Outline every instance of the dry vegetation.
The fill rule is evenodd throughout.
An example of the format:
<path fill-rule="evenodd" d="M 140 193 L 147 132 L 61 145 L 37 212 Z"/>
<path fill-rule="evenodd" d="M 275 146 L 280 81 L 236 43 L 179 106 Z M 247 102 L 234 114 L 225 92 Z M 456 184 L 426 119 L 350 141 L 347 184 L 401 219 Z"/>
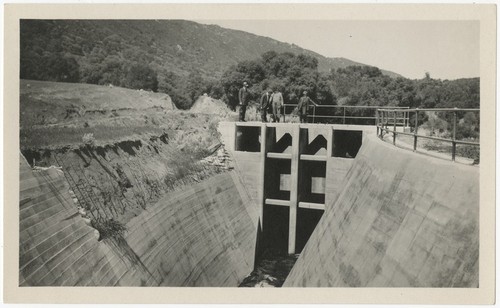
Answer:
<path fill-rule="evenodd" d="M 20 134 L 21 150 L 29 162 L 38 166 L 61 165 L 79 205 L 93 224 L 101 233 L 101 237 L 119 236 L 125 232 L 124 225 L 130 219 L 156 202 L 168 192 L 201 180 L 223 171 L 219 167 L 208 165 L 199 161 L 210 154 L 213 148 L 220 142 L 217 128 L 218 122 L 225 117 L 218 114 L 204 114 L 175 110 L 169 104 L 165 104 L 165 96 L 147 92 L 121 89 L 116 93 L 116 88 L 60 83 L 21 81 L 21 125 Z M 90 100 L 85 94 L 95 88 Z"/>

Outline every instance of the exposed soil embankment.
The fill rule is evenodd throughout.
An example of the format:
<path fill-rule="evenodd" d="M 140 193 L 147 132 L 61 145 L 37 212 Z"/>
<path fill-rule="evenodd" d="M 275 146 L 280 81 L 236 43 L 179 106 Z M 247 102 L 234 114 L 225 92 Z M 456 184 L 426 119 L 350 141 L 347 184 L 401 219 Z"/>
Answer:
<path fill-rule="evenodd" d="M 24 82 L 21 89 L 21 160 L 20 277 L 21 285 L 160 286 L 237 286 L 252 269 L 255 249 L 256 217 L 251 201 L 237 175 L 229 171 L 232 167 L 230 158 L 220 142 L 217 126 L 221 116 L 171 110 L 167 105 L 154 105 L 157 94 L 136 91 L 122 100 L 115 88 L 55 83 L 34 83 L 29 86 Z M 132 103 L 129 97 L 142 96 Z"/>
<path fill-rule="evenodd" d="M 71 197 L 68 184 L 61 170 L 54 168 L 43 168 L 31 169 L 21 156 L 20 173 L 20 215 L 19 278 L 20 286 L 157 286 L 161 285 L 176 286 L 237 286 L 253 266 L 253 260 L 256 215 L 247 209 L 250 203 L 235 172 L 226 172 L 176 191 L 168 193 L 126 224 L 126 232 L 119 236 L 98 240 L 98 234 L 80 216 Z"/>
<path fill-rule="evenodd" d="M 227 166 L 208 158 L 220 145 L 217 125 L 221 116 L 178 111 L 173 108 L 169 97 L 163 94 L 103 86 L 21 80 L 21 127 L 20 131 L 21 151 L 31 166 L 60 166 L 71 187 L 73 196 L 91 219 L 113 220 L 123 224 L 167 193 L 179 187 L 198 182 L 213 175 L 224 171 Z M 114 225 L 119 229 L 119 224 Z"/>
<path fill-rule="evenodd" d="M 213 175 L 225 171 L 224 166 L 217 166 L 213 164 L 201 162 L 189 152 L 184 152 L 169 144 L 170 140 L 168 134 L 163 134 L 157 137 L 153 136 L 149 137 L 145 136 L 141 139 L 122 141 L 102 146 L 83 145 L 77 148 L 66 148 L 51 150 L 23 150 L 22 152 L 28 161 L 37 166 L 61 166 L 65 176 L 81 206 L 89 212 L 90 218 L 97 217 L 111 218 L 125 223 L 155 202 L 166 193 L 180 187 L 201 181 Z"/>

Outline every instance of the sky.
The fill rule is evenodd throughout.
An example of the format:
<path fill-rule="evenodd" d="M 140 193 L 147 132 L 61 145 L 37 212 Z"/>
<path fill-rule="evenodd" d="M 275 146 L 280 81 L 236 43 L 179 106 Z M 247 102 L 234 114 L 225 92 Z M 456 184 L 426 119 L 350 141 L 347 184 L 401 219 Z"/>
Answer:
<path fill-rule="evenodd" d="M 346 21 L 324 20 L 296 21 L 270 20 L 197 20 L 197 22 L 208 24 L 216 24 L 225 28 L 240 30 L 263 36 L 269 37 L 284 42 L 293 43 L 303 48 L 311 50 L 327 57 L 341 57 L 394 72 L 408 78 L 417 79 L 423 78 L 427 71 L 432 78 L 449 79 L 480 77 L 479 32 L 479 21 Z"/>

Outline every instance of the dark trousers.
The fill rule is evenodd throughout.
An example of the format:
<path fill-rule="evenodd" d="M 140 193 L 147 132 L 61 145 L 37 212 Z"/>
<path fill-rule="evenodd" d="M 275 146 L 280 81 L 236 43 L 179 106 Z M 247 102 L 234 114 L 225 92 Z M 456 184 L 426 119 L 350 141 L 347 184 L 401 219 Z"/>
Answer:
<path fill-rule="evenodd" d="M 245 121 L 245 115 L 247 106 L 245 105 L 240 105 L 239 112 L 239 121 Z"/>
<path fill-rule="evenodd" d="M 261 121 L 263 122 L 267 122 L 267 113 L 266 109 L 261 109 L 260 111 L 261 117 Z"/>
<path fill-rule="evenodd" d="M 308 114 L 306 113 L 300 113 L 299 111 L 299 116 L 301 124 L 302 123 L 308 123 Z"/>

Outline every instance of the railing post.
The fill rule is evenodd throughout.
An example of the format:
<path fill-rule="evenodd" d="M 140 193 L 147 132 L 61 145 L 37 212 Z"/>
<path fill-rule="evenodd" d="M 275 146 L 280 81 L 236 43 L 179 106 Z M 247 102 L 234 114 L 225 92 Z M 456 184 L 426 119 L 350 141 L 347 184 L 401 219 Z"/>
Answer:
<path fill-rule="evenodd" d="M 345 124 L 345 117 L 346 113 L 345 115 L 345 109 L 346 109 L 344 105 L 343 108 L 343 124 Z"/>
<path fill-rule="evenodd" d="M 414 140 L 413 151 L 416 151 L 417 147 L 417 140 L 418 124 L 418 108 L 416 108 L 415 115 L 415 123 L 414 136 Z"/>
<path fill-rule="evenodd" d="M 316 106 L 313 106 L 313 123 L 315 123 L 315 110 Z"/>
<path fill-rule="evenodd" d="M 375 121 L 376 127 L 377 137 L 379 134 L 379 112 L 377 108 L 375 111 L 376 117 Z"/>
<path fill-rule="evenodd" d="M 385 130 L 384 132 L 385 115 L 385 111 L 382 111 L 382 115 L 381 130 L 381 137 L 382 139 L 384 134 Z"/>
<path fill-rule="evenodd" d="M 393 143 L 395 146 L 396 140 L 396 119 L 397 121 L 396 116 L 396 109 L 393 110 L 394 116 L 393 131 Z"/>
<path fill-rule="evenodd" d="M 455 161 L 456 151 L 456 133 L 457 115 L 457 111 L 454 111 L 453 114 L 453 127 L 452 144 L 452 161 Z M 457 109 L 457 107 L 454 108 Z"/>
<path fill-rule="evenodd" d="M 387 133 L 387 123 L 388 119 L 387 121 L 388 116 L 387 111 L 384 111 L 384 120 L 383 122 L 384 132 Z"/>
<path fill-rule="evenodd" d="M 383 135 L 383 131 L 384 115 L 384 111 L 381 110 L 380 112 L 381 116 L 380 123 L 380 137 L 382 140 Z"/>

